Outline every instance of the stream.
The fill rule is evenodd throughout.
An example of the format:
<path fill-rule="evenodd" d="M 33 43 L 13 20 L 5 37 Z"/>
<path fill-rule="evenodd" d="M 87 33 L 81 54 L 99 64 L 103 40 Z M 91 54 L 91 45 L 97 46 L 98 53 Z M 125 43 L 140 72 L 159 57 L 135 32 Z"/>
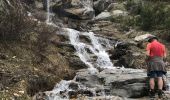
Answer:
<path fill-rule="evenodd" d="M 58 83 L 55 86 L 53 90 L 44 92 L 46 96 L 46 100 L 69 100 L 73 98 L 77 100 L 110 100 L 133 100 L 131 99 L 126 99 L 129 98 L 137 98 L 142 97 L 147 95 L 148 88 L 148 84 L 146 84 L 146 78 L 147 80 L 146 71 L 142 69 L 133 69 L 121 67 L 115 67 L 111 60 L 110 61 L 109 54 L 105 51 L 111 48 L 113 46 L 118 44 L 116 43 L 111 45 L 109 40 L 105 38 L 98 37 L 92 32 L 81 32 L 73 29 L 67 28 L 62 28 L 60 31 L 60 35 L 67 36 L 69 39 L 69 44 L 71 44 L 75 49 L 75 55 L 79 57 L 79 59 L 89 68 L 85 69 L 82 69 L 78 70 L 75 77 L 71 80 L 62 80 Z M 47 24 L 55 26 L 55 25 L 50 19 L 50 0 L 47 0 L 47 18 L 46 22 Z M 88 39 L 88 42 L 86 41 L 81 40 L 80 36 L 82 36 Z M 99 97 L 98 99 L 95 97 Z"/>

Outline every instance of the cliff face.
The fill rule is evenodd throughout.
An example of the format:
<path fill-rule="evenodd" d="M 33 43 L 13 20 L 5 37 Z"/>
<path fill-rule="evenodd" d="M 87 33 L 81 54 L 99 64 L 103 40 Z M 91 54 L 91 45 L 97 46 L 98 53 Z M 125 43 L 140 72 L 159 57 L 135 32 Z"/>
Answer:
<path fill-rule="evenodd" d="M 0 84 L 0 98 L 13 99 L 30 100 L 32 96 L 39 92 L 44 91 L 52 90 L 56 83 L 63 79 L 67 80 L 71 79 L 75 76 L 75 72 L 80 69 L 88 67 L 75 55 L 75 50 L 73 46 L 69 44 L 68 37 L 60 34 L 60 29 L 64 27 L 74 28 L 80 31 L 93 31 L 97 36 L 109 39 L 111 42 L 116 41 L 117 43 L 113 50 L 108 50 L 111 59 L 115 66 L 121 66 L 133 68 L 146 68 L 144 60 L 145 58 L 145 47 L 146 43 L 141 42 L 137 42 L 133 39 L 141 34 L 150 33 L 156 35 L 167 45 L 167 48 L 170 48 L 168 44 L 169 35 L 161 34 L 162 33 L 168 32 L 168 29 L 161 29 L 163 30 L 154 29 L 148 32 L 144 31 L 137 26 L 137 28 L 132 26 L 139 23 L 129 23 L 132 22 L 136 22 L 140 16 L 140 14 L 133 16 L 133 10 L 139 2 L 135 2 L 134 6 L 129 4 L 127 10 L 127 2 L 123 2 L 112 0 L 63 0 L 51 1 L 50 4 L 51 13 L 51 22 L 55 23 L 57 27 L 45 23 L 46 17 L 46 1 L 35 0 L 26 1 L 28 0 L 11 0 L 9 3 L 8 0 L 0 1 L 0 2 L 0 23 Z M 80 37 L 84 41 L 88 42 L 88 38 Z M 167 4 L 167 10 L 169 6 Z M 170 60 L 168 56 L 168 61 Z"/>

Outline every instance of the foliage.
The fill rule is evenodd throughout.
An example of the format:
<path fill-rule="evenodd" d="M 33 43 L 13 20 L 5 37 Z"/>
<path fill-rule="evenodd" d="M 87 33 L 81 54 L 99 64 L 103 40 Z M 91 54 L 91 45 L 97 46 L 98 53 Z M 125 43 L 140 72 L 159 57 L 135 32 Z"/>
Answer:
<path fill-rule="evenodd" d="M 134 0 L 128 0 L 126 4 L 126 8 L 131 14 L 134 18 L 137 18 L 135 19 L 129 19 L 131 23 L 134 23 L 132 24 L 130 25 L 132 26 L 137 26 L 144 30 L 161 29 L 166 29 L 166 30 L 170 28 L 170 7 L 168 7 L 167 3 L 163 2 L 144 1 Z M 137 16 L 139 17 L 136 17 Z M 132 21 L 134 22 L 131 22 Z"/>

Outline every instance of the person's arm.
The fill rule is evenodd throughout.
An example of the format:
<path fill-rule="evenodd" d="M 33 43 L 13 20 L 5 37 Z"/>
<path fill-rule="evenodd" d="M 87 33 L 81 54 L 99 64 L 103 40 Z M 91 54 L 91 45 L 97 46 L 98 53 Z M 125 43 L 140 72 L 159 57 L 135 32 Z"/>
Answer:
<path fill-rule="evenodd" d="M 163 55 L 165 59 L 167 56 L 167 50 L 164 45 L 164 55 Z"/>
<path fill-rule="evenodd" d="M 146 51 L 146 60 L 145 58 L 146 62 L 149 61 L 150 57 L 150 44 L 151 43 L 147 44 Z"/>
<path fill-rule="evenodd" d="M 150 54 L 150 45 L 151 47 L 150 42 L 148 45 L 147 43 L 146 52 L 146 56 L 148 56 L 149 58 Z"/>
<path fill-rule="evenodd" d="M 164 45 L 163 46 L 163 59 L 166 63 L 167 59 L 166 58 L 167 56 L 167 51 Z"/>

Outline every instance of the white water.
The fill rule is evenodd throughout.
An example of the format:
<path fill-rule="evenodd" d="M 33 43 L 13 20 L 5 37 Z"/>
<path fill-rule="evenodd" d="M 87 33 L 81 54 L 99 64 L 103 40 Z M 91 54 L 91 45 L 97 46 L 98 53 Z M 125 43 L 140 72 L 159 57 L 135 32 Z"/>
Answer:
<path fill-rule="evenodd" d="M 70 42 L 74 47 L 76 49 L 76 53 L 79 58 L 89 67 L 89 73 L 93 74 L 98 72 L 97 68 L 99 67 L 102 68 L 107 68 L 111 69 L 114 68 L 113 65 L 110 60 L 109 57 L 104 48 L 103 48 L 98 40 L 98 38 L 94 36 L 95 35 L 91 32 L 80 32 L 73 29 L 66 28 L 62 29 L 66 32 L 63 32 L 63 33 L 68 35 L 69 37 Z M 95 89 L 91 88 L 89 88 L 77 82 L 75 82 L 76 78 L 76 75 L 75 78 L 73 80 L 67 81 L 63 80 L 55 86 L 53 90 L 49 92 L 46 92 L 49 98 L 49 100 L 69 100 L 69 96 L 68 95 L 69 91 L 73 91 L 71 90 L 73 89 L 69 88 L 70 83 L 74 82 L 78 84 L 79 87 L 78 88 L 80 89 L 92 91 L 94 96 L 96 95 Z M 86 36 L 84 37 L 88 37 L 90 39 L 91 43 L 85 43 L 81 42 L 79 36 L 80 34 Z M 95 55 L 97 58 L 97 59 L 94 63 L 92 60 L 91 55 Z M 101 94 L 101 95 L 105 96 L 105 92 L 103 90 Z M 88 52 L 89 49 L 91 53 Z M 62 92 L 64 93 L 61 93 Z"/>
<path fill-rule="evenodd" d="M 69 37 L 70 42 L 74 47 L 76 49 L 76 53 L 77 55 L 81 60 L 83 62 L 89 67 L 89 73 L 93 74 L 98 72 L 97 68 L 107 68 L 111 69 L 114 68 L 113 65 L 110 60 L 109 56 L 98 40 L 98 38 L 94 36 L 93 32 L 80 32 L 72 29 L 66 28 L 64 30 Z M 78 88 L 81 89 L 92 91 L 93 94 L 96 95 L 95 89 L 91 88 L 90 89 L 87 87 L 79 83 L 75 82 L 76 76 L 75 77 L 73 80 L 67 81 L 63 80 L 61 81 L 57 84 L 56 85 L 52 91 L 49 91 L 45 93 L 48 95 L 49 100 L 69 100 L 69 94 L 68 96 L 69 91 L 73 91 L 72 90 L 69 86 L 72 82 L 74 82 L 78 84 Z M 49 7 L 50 0 L 47 0 L 47 18 L 46 23 L 55 26 L 54 23 L 50 22 L 50 5 Z M 85 43 L 81 42 L 79 36 L 80 34 L 85 36 L 89 38 L 91 42 L 90 44 Z M 96 56 L 97 58 L 97 60 L 95 61 L 93 61 L 92 56 Z M 105 40 L 109 46 L 110 46 L 108 41 L 106 40 Z M 105 95 L 104 90 L 102 94 L 103 96 Z M 89 49 L 91 53 L 88 52 Z M 64 93 L 61 93 L 62 92 Z"/>
<path fill-rule="evenodd" d="M 50 23 L 50 0 L 45 1 L 47 2 L 47 15 L 46 22 L 47 24 Z"/>
<path fill-rule="evenodd" d="M 67 32 L 64 33 L 67 34 L 69 37 L 70 42 L 74 47 L 76 49 L 76 53 L 79 57 L 89 68 L 89 73 L 93 74 L 98 72 L 98 69 L 97 71 L 96 67 L 105 68 L 110 68 L 110 69 L 114 68 L 113 65 L 110 60 L 108 55 L 105 50 L 101 45 L 99 42 L 97 36 L 96 38 L 92 32 L 80 32 L 73 29 L 66 28 L 62 29 Z M 71 91 L 73 90 L 69 88 L 69 84 L 72 82 L 75 82 L 76 76 L 73 80 L 69 81 L 62 80 L 61 82 L 57 84 L 55 88 L 50 92 L 49 91 L 48 95 L 50 98 L 50 100 L 67 100 L 69 99 L 68 95 L 69 91 Z M 91 42 L 89 44 L 81 42 L 79 36 L 80 34 L 85 36 L 89 38 Z M 96 62 L 93 62 L 91 56 L 91 55 L 95 55 L 97 58 Z M 85 89 L 85 91 L 87 87 L 82 85 L 78 83 L 79 85 L 79 89 Z M 93 91 L 94 96 L 95 94 L 95 89 L 91 89 L 90 91 Z M 61 95 L 60 91 L 65 91 L 64 94 Z M 105 95 L 104 90 L 102 94 L 103 96 Z M 86 50 L 90 50 L 91 53 L 90 53 Z"/>
<path fill-rule="evenodd" d="M 66 28 L 65 31 L 66 29 L 68 36 L 69 34 L 70 43 L 75 47 L 77 54 L 82 61 L 87 65 L 88 65 L 90 69 L 95 69 L 95 67 L 106 68 L 114 68 L 113 65 L 110 60 L 109 56 L 106 52 L 105 50 L 99 42 L 97 37 L 94 36 L 93 32 L 81 32 L 71 29 Z M 85 36 L 90 39 L 91 43 L 91 45 L 86 43 L 80 42 L 79 37 L 80 34 Z M 91 54 L 92 55 L 98 56 L 97 57 L 97 61 L 95 62 L 90 61 L 92 60 Z M 88 51 L 86 50 L 90 50 L 93 54 L 88 53 Z M 94 73 L 93 71 L 92 73 Z"/>

